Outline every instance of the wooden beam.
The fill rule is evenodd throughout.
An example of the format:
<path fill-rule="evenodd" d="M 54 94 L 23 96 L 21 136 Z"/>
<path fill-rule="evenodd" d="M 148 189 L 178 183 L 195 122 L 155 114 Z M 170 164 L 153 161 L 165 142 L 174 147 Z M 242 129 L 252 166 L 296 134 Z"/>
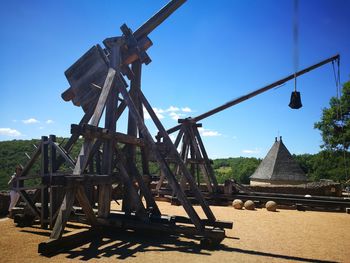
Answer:
<path fill-rule="evenodd" d="M 213 184 L 213 191 L 216 192 L 217 192 L 218 187 L 218 183 L 214 173 L 214 171 L 211 164 L 207 153 L 203 142 L 201 138 L 200 134 L 197 127 L 195 126 L 193 129 L 194 134 L 198 142 L 200 149 L 201 152 L 203 156 L 204 161 L 206 166 L 209 171 L 209 175 Z"/>
<path fill-rule="evenodd" d="M 38 218 L 42 217 L 41 216 L 40 214 L 41 214 L 39 210 L 36 208 L 35 203 L 34 203 L 26 192 L 27 191 L 22 190 L 20 191 L 18 191 L 18 192 L 23 200 L 24 200 L 30 210 L 32 211 L 33 215 L 37 217 Z"/>
<path fill-rule="evenodd" d="M 202 154 L 197 143 L 198 143 L 194 133 L 192 129 L 194 128 L 190 126 L 191 127 L 187 127 L 187 132 L 189 136 L 189 140 L 190 144 L 191 145 L 194 152 L 194 159 L 201 158 L 202 158 Z M 214 193 L 214 189 L 211 183 L 211 178 L 209 173 L 210 173 L 206 166 L 202 164 L 199 164 L 200 169 L 203 175 L 207 185 L 208 191 L 212 193 L 213 191 Z"/>
<path fill-rule="evenodd" d="M 75 199 L 75 195 L 77 190 L 76 186 L 72 183 L 69 188 L 68 187 L 64 198 L 59 211 L 54 227 L 50 236 L 51 239 L 57 239 L 61 238 L 62 235 L 65 227 L 70 215 L 73 205 Z"/>
<path fill-rule="evenodd" d="M 117 164 L 117 166 L 119 170 L 123 181 L 124 187 L 126 187 L 126 190 L 124 190 L 124 193 L 127 192 L 132 201 L 128 203 L 130 204 L 128 205 L 134 205 L 136 210 L 137 215 L 141 218 L 146 219 L 147 217 L 146 211 L 141 200 L 139 195 L 138 195 L 129 175 L 122 162 L 119 160 Z M 130 213 L 132 209 L 132 207 L 126 207 L 125 211 L 126 213 Z"/>
<path fill-rule="evenodd" d="M 89 200 L 86 195 L 84 188 L 82 185 L 78 185 L 80 186 L 77 186 L 77 191 L 76 195 L 77 199 L 83 210 L 87 218 L 89 223 L 94 226 L 95 225 L 97 224 L 97 219 L 93 210 L 90 204 Z"/>
<path fill-rule="evenodd" d="M 43 228 L 47 228 L 48 224 L 49 209 L 48 205 L 49 201 L 49 195 L 47 186 L 43 185 L 42 183 L 41 193 L 41 218 L 40 220 L 42 229 Z M 48 137 L 44 136 L 42 136 L 42 141 L 41 162 L 41 170 L 42 182 L 43 182 L 44 178 L 44 177 L 49 176 L 49 155 L 48 148 L 49 144 Z"/>
<path fill-rule="evenodd" d="M 90 125 L 83 125 L 81 126 L 74 124 L 71 125 L 71 130 L 72 132 L 80 134 L 84 136 L 84 138 L 93 139 L 111 140 L 112 139 L 119 142 L 119 143 L 130 144 L 135 145 L 140 147 L 144 147 L 144 143 L 143 140 L 123 133 L 117 132 L 113 132 L 113 130 L 97 127 Z"/>

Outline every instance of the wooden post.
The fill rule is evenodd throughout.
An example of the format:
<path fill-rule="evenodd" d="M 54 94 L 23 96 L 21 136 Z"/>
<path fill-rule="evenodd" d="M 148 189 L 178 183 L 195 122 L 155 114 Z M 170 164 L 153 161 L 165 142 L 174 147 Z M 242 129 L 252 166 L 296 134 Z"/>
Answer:
<path fill-rule="evenodd" d="M 55 223 L 54 227 L 50 236 L 51 239 L 57 239 L 61 238 L 62 235 L 66 224 L 69 218 L 75 198 L 76 190 L 76 186 L 72 184 L 70 184 L 67 189 L 66 192 L 65 196 L 62 203 Z"/>
<path fill-rule="evenodd" d="M 46 185 L 44 183 L 44 177 L 49 176 L 49 164 L 48 143 L 48 137 L 46 136 L 42 136 L 42 141 L 41 162 L 41 174 L 42 178 L 41 199 L 41 227 L 43 228 L 47 228 L 48 224 L 48 220 L 49 212 L 48 208 L 49 196 L 48 189 Z"/>
<path fill-rule="evenodd" d="M 206 167 L 208 170 L 210 178 L 213 184 L 213 191 L 216 192 L 218 191 L 218 185 L 217 180 L 215 176 L 214 171 L 211 164 L 207 153 L 205 147 L 198 130 L 197 126 L 196 125 L 193 129 L 194 134 L 198 142 L 200 150 L 204 159 Z"/>
<path fill-rule="evenodd" d="M 55 213 L 59 207 L 60 204 L 62 200 L 59 197 L 59 192 L 60 190 L 56 187 L 55 187 L 50 184 L 49 200 L 50 204 L 49 211 L 49 220 L 50 228 L 53 228 L 54 222 L 54 217 Z M 50 156 L 49 163 L 50 163 L 49 167 L 50 171 L 49 170 L 50 176 L 52 176 L 54 172 L 55 174 L 57 168 L 56 147 L 55 148 L 56 137 L 55 135 L 51 135 L 49 136 L 50 150 Z"/>

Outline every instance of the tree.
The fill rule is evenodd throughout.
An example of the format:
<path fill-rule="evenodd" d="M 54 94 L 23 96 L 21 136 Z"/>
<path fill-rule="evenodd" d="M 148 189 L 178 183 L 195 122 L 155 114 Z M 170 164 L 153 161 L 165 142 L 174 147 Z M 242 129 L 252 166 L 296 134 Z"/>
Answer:
<path fill-rule="evenodd" d="M 334 151 L 339 150 L 344 151 L 348 151 L 350 144 L 350 80 L 343 85 L 342 94 L 339 98 L 333 97 L 330 100 L 330 108 L 324 108 L 322 112 L 322 116 L 320 121 L 314 124 L 314 128 L 320 129 L 322 137 L 324 143 L 320 146 L 323 148 Z"/>

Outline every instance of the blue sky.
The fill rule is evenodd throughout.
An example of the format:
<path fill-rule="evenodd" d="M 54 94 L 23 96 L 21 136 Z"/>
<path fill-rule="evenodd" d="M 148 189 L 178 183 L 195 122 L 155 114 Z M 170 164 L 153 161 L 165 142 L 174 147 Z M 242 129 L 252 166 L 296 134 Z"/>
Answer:
<path fill-rule="evenodd" d="M 293 1 L 251 1 L 222 0 L 218 1 L 189 0 L 149 36 L 155 44 L 147 51 L 153 62 L 143 68 L 142 89 L 152 105 L 158 112 L 165 127 L 170 128 L 177 124 L 176 117 L 195 116 L 293 73 Z M 15 0 L 3 2 L 0 11 L 0 113 L 0 140 L 27 139 L 53 134 L 60 136 L 70 136 L 70 123 L 78 123 L 83 115 L 83 110 L 62 100 L 60 95 L 69 86 L 63 72 L 93 45 L 102 42 L 105 38 L 120 35 L 119 27 L 125 22 L 134 31 L 168 1 L 163 0 L 95 1 L 23 1 Z M 327 107 L 330 97 L 336 95 L 332 64 L 328 64 L 303 76 L 298 79 L 298 89 L 302 94 L 303 108 L 299 110 L 291 110 L 288 106 L 290 94 L 293 89 L 293 82 L 267 92 L 202 121 L 204 130 L 201 131 L 210 158 L 243 156 L 264 157 L 274 141 L 274 136 L 282 136 L 286 145 L 292 153 L 317 153 L 322 142 L 319 132 L 313 129 L 313 124 L 320 119 L 322 108 Z M 350 67 L 350 0 L 299 0 L 299 69 L 309 66 L 337 53 L 341 53 L 341 82 L 349 81 Z M 117 128 L 123 132 L 126 126 L 125 117 Z M 153 134 L 155 129 L 147 119 L 150 129 Z"/>

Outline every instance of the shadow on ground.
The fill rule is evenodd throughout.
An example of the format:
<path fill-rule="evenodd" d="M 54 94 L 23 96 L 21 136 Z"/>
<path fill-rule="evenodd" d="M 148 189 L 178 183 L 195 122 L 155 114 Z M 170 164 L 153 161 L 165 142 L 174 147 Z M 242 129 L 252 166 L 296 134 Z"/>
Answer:
<path fill-rule="evenodd" d="M 266 257 L 266 261 L 270 258 L 289 260 L 296 262 L 335 262 L 324 260 L 285 255 L 245 249 L 230 247 L 222 244 L 212 249 L 203 249 L 197 240 L 184 238 L 177 236 L 170 236 L 157 233 L 144 233 L 129 231 L 105 231 L 92 234 L 87 229 L 88 236 L 83 232 L 78 233 L 74 242 L 68 242 L 62 247 L 53 252 L 41 255 L 50 258 L 60 254 L 65 254 L 68 259 L 76 259 L 85 261 L 99 259 L 99 258 L 124 259 L 136 257 L 141 253 L 154 252 L 164 252 L 175 251 L 179 253 L 186 253 L 204 256 L 210 256 L 216 251 L 222 251 L 230 253 L 237 253 L 250 255 L 260 257 Z M 40 231 L 37 229 L 26 230 L 22 229 L 23 232 L 31 233 L 41 235 L 49 235 L 48 232 Z M 239 240 L 237 237 L 229 237 L 230 239 Z"/>

